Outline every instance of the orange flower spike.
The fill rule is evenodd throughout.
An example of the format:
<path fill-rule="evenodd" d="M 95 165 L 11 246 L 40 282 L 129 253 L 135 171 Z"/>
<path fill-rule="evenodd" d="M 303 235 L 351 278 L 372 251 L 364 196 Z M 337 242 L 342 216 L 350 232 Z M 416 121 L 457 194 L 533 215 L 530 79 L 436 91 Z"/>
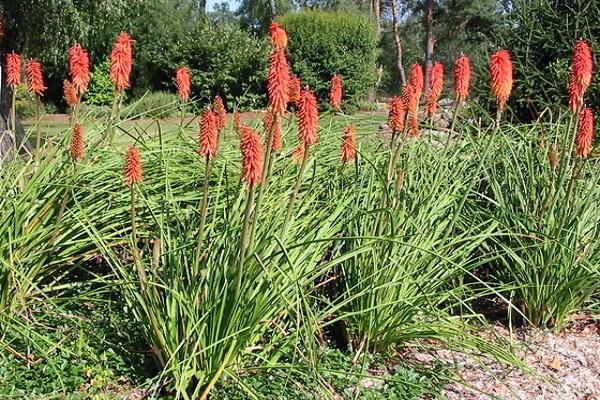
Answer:
<path fill-rule="evenodd" d="M 431 66 L 429 73 L 429 92 L 427 96 L 426 103 L 426 111 L 429 116 L 433 115 L 437 111 L 438 105 L 438 100 L 443 90 L 444 67 L 441 63 L 437 62 Z"/>
<path fill-rule="evenodd" d="M 111 63 L 110 74 L 117 91 L 122 91 L 130 87 L 130 80 L 129 82 L 133 61 L 133 52 L 132 47 L 133 41 L 128 33 L 122 32 L 118 36 L 111 52 Z"/>
<path fill-rule="evenodd" d="M 388 118 L 388 124 L 393 132 L 402 132 L 404 129 L 405 120 L 407 108 L 407 104 L 404 98 L 399 96 L 395 96 L 390 99 L 388 105 L 389 109 Z"/>
<path fill-rule="evenodd" d="M 342 80 L 339 75 L 335 74 L 331 80 L 330 93 L 329 97 L 330 105 L 337 111 L 341 111 L 342 99 Z"/>
<path fill-rule="evenodd" d="M 70 81 L 64 79 L 63 84 L 64 98 L 67 104 L 70 108 L 74 108 L 77 105 L 78 99 L 77 91 L 75 87 Z"/>
<path fill-rule="evenodd" d="M 125 186 L 130 186 L 139 183 L 143 181 L 143 174 L 140 154 L 138 149 L 132 146 L 127 149 L 127 150 L 124 168 L 124 182 Z"/>
<path fill-rule="evenodd" d="M 471 76 L 471 65 L 470 60 L 466 55 L 462 54 L 455 62 L 454 69 L 454 89 L 457 102 L 462 102 L 466 100 L 468 96 L 470 86 Z"/>
<path fill-rule="evenodd" d="M 218 130 L 224 129 L 226 127 L 227 123 L 226 110 L 224 106 L 222 98 L 220 96 L 216 96 L 214 100 L 213 105 L 214 114 L 216 118 L 216 125 Z"/>
<path fill-rule="evenodd" d="M 513 68 L 510 53 L 503 48 L 492 55 L 490 69 L 491 74 L 492 92 L 496 98 L 499 110 L 503 111 L 506 103 L 511 93 L 513 85 Z"/>
<path fill-rule="evenodd" d="M 263 128 L 266 136 L 268 137 L 269 132 L 273 129 L 273 141 L 271 146 L 272 150 L 277 152 L 281 150 L 282 144 L 281 137 L 282 135 L 281 126 L 278 120 L 277 124 L 273 127 L 274 119 L 272 114 L 270 111 L 266 111 L 263 115 L 262 121 L 263 123 Z"/>
<path fill-rule="evenodd" d="M 276 22 L 271 22 L 269 29 L 269 33 L 271 40 L 271 42 L 274 48 L 284 50 L 287 46 L 288 41 L 287 32 L 283 29 L 282 25 Z"/>
<path fill-rule="evenodd" d="M 414 136 L 420 136 L 418 115 L 419 99 L 420 99 L 419 94 L 416 89 L 410 84 L 406 86 L 407 95 L 406 93 L 407 101 L 407 107 L 408 119 L 409 133 Z"/>
<path fill-rule="evenodd" d="M 7 85 L 14 89 L 22 84 L 21 77 L 21 72 L 22 66 L 21 59 L 20 55 L 12 52 L 8 54 L 7 53 L 6 58 L 7 71 L 6 73 Z"/>
<path fill-rule="evenodd" d="M 261 144 L 259 134 L 247 126 L 242 127 L 241 140 L 242 166 L 242 181 L 246 182 L 249 187 L 255 186 L 261 182 L 263 165 L 263 147 Z"/>
<path fill-rule="evenodd" d="M 569 85 L 569 105 L 571 112 L 576 112 L 581 105 L 582 107 L 584 95 L 591 82 L 593 71 L 593 61 L 591 49 L 587 43 L 583 40 L 578 40 L 575 45 L 572 60 L 572 70 Z"/>
<path fill-rule="evenodd" d="M 76 90 L 79 95 L 86 91 L 89 83 L 90 78 L 89 67 L 90 63 L 88 54 L 86 50 L 82 48 L 79 44 L 76 44 L 69 49 L 69 64 L 71 81 Z"/>
<path fill-rule="evenodd" d="M 298 106 L 298 114 L 299 136 L 300 142 L 306 145 L 312 145 L 317 143 L 317 137 L 319 117 L 316 97 L 313 91 L 306 89 L 301 91 L 300 100 Z"/>
<path fill-rule="evenodd" d="M 350 124 L 345 127 L 342 140 L 341 152 L 342 164 L 350 163 L 354 161 L 356 152 L 356 148 L 355 139 L 356 129 L 354 125 Z"/>
<path fill-rule="evenodd" d="M 77 161 L 81 161 L 84 156 L 84 148 L 83 127 L 79 124 L 75 124 L 73 128 L 71 141 L 70 152 L 73 160 Z"/>
<path fill-rule="evenodd" d="M 420 100 L 424 87 L 424 75 L 422 66 L 419 64 L 413 64 L 411 67 L 411 71 L 410 75 L 409 82 L 415 90 L 418 100 Z"/>
<path fill-rule="evenodd" d="M 184 102 L 188 102 L 191 91 L 191 78 L 189 69 L 186 67 L 181 67 L 176 70 L 176 83 L 178 94 Z"/>
<path fill-rule="evenodd" d="M 275 115 L 284 115 L 289 99 L 289 87 L 290 77 L 289 68 L 285 54 L 282 49 L 276 49 L 271 55 L 269 60 L 268 83 L 267 87 L 270 107 Z"/>
<path fill-rule="evenodd" d="M 295 75 L 291 75 L 290 77 L 289 84 L 289 104 L 296 105 L 297 105 L 298 102 L 300 97 L 301 87 L 301 82 L 299 78 Z"/>
<path fill-rule="evenodd" d="M 240 135 L 243 124 L 242 122 L 240 113 L 236 111 L 233 115 L 233 127 L 236 132 Z"/>
<path fill-rule="evenodd" d="M 209 108 L 205 108 L 202 113 L 200 123 L 199 148 L 198 153 L 204 157 L 206 161 L 213 159 L 217 152 L 218 140 L 218 136 L 217 119 L 214 113 Z"/>
<path fill-rule="evenodd" d="M 588 157 L 591 152 L 594 135 L 594 117 L 592 112 L 590 108 L 586 107 L 581 110 L 579 117 L 579 121 L 577 133 L 576 138 L 576 152 L 578 156 L 583 158 Z"/>
<path fill-rule="evenodd" d="M 28 85 L 28 89 L 29 93 L 33 95 L 42 96 L 47 88 L 44 84 L 42 71 L 42 67 L 40 63 L 32 59 L 27 61 L 26 70 Z"/>

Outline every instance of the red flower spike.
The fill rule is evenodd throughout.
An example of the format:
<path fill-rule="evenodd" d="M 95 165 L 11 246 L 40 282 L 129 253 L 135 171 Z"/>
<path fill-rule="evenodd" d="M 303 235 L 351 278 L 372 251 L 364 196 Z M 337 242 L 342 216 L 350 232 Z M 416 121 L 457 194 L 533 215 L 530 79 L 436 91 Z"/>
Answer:
<path fill-rule="evenodd" d="M 72 135 L 70 148 L 70 152 L 73 160 L 77 161 L 81 161 L 84 156 L 84 148 L 83 127 L 78 123 L 73 126 Z"/>
<path fill-rule="evenodd" d="M 111 66 L 110 71 L 113 82 L 117 91 L 122 91 L 130 87 L 130 81 L 129 81 L 132 68 L 133 58 L 133 52 L 132 47 L 133 41 L 128 33 L 122 32 L 118 36 L 111 52 Z"/>
<path fill-rule="evenodd" d="M 271 55 L 269 62 L 268 81 L 268 90 L 269 104 L 272 110 L 275 115 L 284 115 L 289 99 L 289 85 L 290 77 L 288 63 L 284 51 L 281 49 L 276 49 Z"/>
<path fill-rule="evenodd" d="M 355 158 L 356 150 L 355 137 L 356 129 L 354 125 L 350 124 L 345 127 L 343 136 L 342 141 L 341 152 L 342 164 L 345 164 L 353 162 Z"/>
<path fill-rule="evenodd" d="M 593 71 L 593 61 L 591 49 L 587 43 L 582 40 L 578 40 L 575 45 L 572 60 L 572 70 L 569 82 L 569 105 L 571 112 L 576 112 L 579 107 L 583 104 L 584 95 L 591 82 Z"/>
<path fill-rule="evenodd" d="M 127 149 L 127 150 L 124 168 L 124 182 L 125 186 L 130 186 L 139 183 L 143 181 L 143 174 L 140 154 L 138 149 L 132 146 Z"/>
<path fill-rule="evenodd" d="M 300 142 L 306 145 L 312 145 L 317 143 L 317 137 L 319 117 L 317 105 L 317 100 L 313 91 L 306 89 L 301 91 L 300 100 L 298 104 L 298 114 L 299 136 Z"/>
<path fill-rule="evenodd" d="M 342 80 L 340 76 L 336 74 L 332 77 L 331 81 L 330 92 L 329 98 L 330 104 L 334 110 L 339 111 L 341 110 L 342 100 Z"/>
<path fill-rule="evenodd" d="M 205 108 L 201 115 L 200 125 L 199 146 L 198 153 L 205 158 L 206 161 L 213 159 L 217 152 L 218 140 L 218 135 L 217 120 L 215 115 L 209 108 Z"/>
<path fill-rule="evenodd" d="M 590 108 L 584 106 L 579 115 L 579 120 L 576 138 L 576 152 L 578 156 L 583 158 L 588 157 L 591 152 L 594 135 L 594 117 Z"/>
<path fill-rule="evenodd" d="M 433 115 L 437 111 L 438 105 L 438 100 L 442 92 L 444 83 L 443 81 L 444 73 L 444 68 L 442 64 L 437 62 L 431 66 L 429 73 L 429 92 L 427 96 L 426 103 L 426 111 L 429 116 Z"/>
<path fill-rule="evenodd" d="M 89 67 L 90 63 L 88 54 L 86 50 L 82 48 L 79 44 L 76 44 L 69 49 L 69 64 L 71 81 L 79 96 L 86 91 L 89 83 L 90 78 Z"/>
<path fill-rule="evenodd" d="M 7 69 L 6 73 L 7 85 L 14 89 L 22 84 L 21 77 L 21 71 L 22 67 L 21 58 L 19 54 L 13 52 L 6 55 L 6 63 Z"/>
<path fill-rule="evenodd" d="M 271 22 L 269 29 L 269 33 L 271 40 L 271 42 L 274 48 L 283 50 L 287 47 L 288 39 L 286 31 L 282 27 L 282 25 L 276 22 Z"/>
<path fill-rule="evenodd" d="M 470 86 L 471 76 L 471 66 L 470 59 L 466 55 L 462 54 L 455 62 L 454 69 L 454 89 L 457 102 L 462 102 L 466 100 L 468 96 Z"/>
<path fill-rule="evenodd" d="M 424 87 L 424 75 L 422 66 L 419 64 L 412 64 L 411 69 L 409 83 L 413 87 L 415 91 L 415 95 L 417 96 L 418 100 L 420 100 Z"/>
<path fill-rule="evenodd" d="M 496 98 L 498 107 L 500 111 L 503 111 L 506 103 L 512 91 L 513 83 L 513 69 L 510 54 L 507 50 L 502 49 L 492 55 L 490 68 L 492 88 L 492 92 Z"/>
<path fill-rule="evenodd" d="M 28 83 L 28 89 L 29 93 L 33 95 L 42 96 L 47 88 L 44 84 L 42 71 L 42 67 L 40 63 L 32 59 L 29 59 L 26 66 L 26 71 Z"/>
<path fill-rule="evenodd" d="M 227 123 L 226 110 L 224 106 L 222 98 L 220 96 L 216 96 L 213 103 L 213 108 L 216 119 L 216 125 L 218 130 L 224 129 L 226 127 Z"/>
<path fill-rule="evenodd" d="M 183 101 L 188 102 L 191 91 L 191 78 L 189 69 L 186 67 L 179 67 L 176 72 L 176 83 L 178 94 Z"/>
<path fill-rule="evenodd" d="M 261 182 L 263 165 L 263 147 L 261 144 L 259 134 L 246 125 L 242 129 L 241 138 L 242 168 L 242 181 L 246 182 L 249 187 L 255 186 Z"/>

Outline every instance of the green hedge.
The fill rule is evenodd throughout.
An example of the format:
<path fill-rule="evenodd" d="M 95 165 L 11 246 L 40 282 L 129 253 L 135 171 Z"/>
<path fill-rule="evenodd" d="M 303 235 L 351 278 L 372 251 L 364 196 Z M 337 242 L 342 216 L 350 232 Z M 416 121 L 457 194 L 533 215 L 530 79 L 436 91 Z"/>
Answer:
<path fill-rule="evenodd" d="M 301 78 L 302 82 L 315 89 L 321 101 L 326 101 L 331 77 L 336 73 L 342 75 L 345 102 L 356 105 L 367 96 L 374 87 L 377 79 L 378 34 L 373 21 L 365 15 L 349 12 L 308 11 L 286 15 L 280 19 L 289 36 L 289 57 L 292 70 Z"/>

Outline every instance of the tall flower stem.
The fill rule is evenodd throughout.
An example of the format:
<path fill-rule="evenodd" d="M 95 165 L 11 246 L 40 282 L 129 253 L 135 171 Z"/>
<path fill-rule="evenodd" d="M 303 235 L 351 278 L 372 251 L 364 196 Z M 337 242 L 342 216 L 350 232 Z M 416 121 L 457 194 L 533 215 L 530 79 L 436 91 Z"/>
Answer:
<path fill-rule="evenodd" d="M 252 243 L 258 224 L 262 203 L 269 181 L 275 156 L 274 152 L 272 151 L 273 139 L 275 128 L 279 122 L 279 116 L 274 114 L 273 120 L 268 133 L 265 154 L 265 161 L 263 165 L 262 178 L 256 202 L 253 220 L 249 238 L 249 242 Z"/>
<path fill-rule="evenodd" d="M 248 191 L 248 195 L 244 215 L 242 232 L 240 240 L 239 249 L 240 256 L 237 265 L 235 278 L 236 282 L 234 297 L 232 305 L 234 307 L 237 305 L 241 291 L 242 276 L 249 246 L 249 238 L 251 227 L 251 216 L 254 204 L 254 186 L 251 186 Z"/>
<path fill-rule="evenodd" d="M 308 145 L 304 144 L 305 145 L 303 158 L 298 175 L 294 188 L 290 196 L 288 204 L 284 221 L 281 232 L 282 241 L 287 233 L 287 231 L 291 222 L 291 218 L 295 203 L 298 196 L 299 191 L 308 162 L 308 152 L 309 148 Z"/>
<path fill-rule="evenodd" d="M 109 144 L 112 145 L 116 132 L 116 126 L 118 122 L 119 118 L 120 103 L 122 99 L 123 91 L 117 91 L 113 100 L 110 121 L 110 125 L 108 134 Z"/>
<path fill-rule="evenodd" d="M 12 87 L 12 95 L 11 118 L 11 130 L 13 138 L 13 157 L 16 157 L 17 153 L 17 146 L 16 123 L 16 87 Z"/>
<path fill-rule="evenodd" d="M 137 234 L 136 211 L 136 195 L 135 184 L 132 184 L 130 190 L 131 205 L 130 210 L 131 238 L 131 246 L 132 253 L 137 270 L 140 281 L 142 291 L 146 297 L 147 294 L 146 289 L 147 281 L 147 277 L 141 261 L 139 251 L 137 246 L 138 242 Z"/>
<path fill-rule="evenodd" d="M 39 158 L 40 154 L 41 140 L 41 132 L 40 127 L 42 115 L 42 104 L 40 99 L 37 95 L 35 96 L 36 104 L 37 121 L 36 126 L 36 158 Z"/>
<path fill-rule="evenodd" d="M 212 166 L 212 162 L 207 157 L 205 165 L 205 172 L 203 190 L 203 196 L 200 207 L 200 218 L 197 241 L 196 257 L 194 267 L 194 276 L 198 275 L 200 262 L 202 251 L 202 243 L 204 236 L 205 225 L 207 216 L 208 208 L 208 204 L 209 184 Z"/>
<path fill-rule="evenodd" d="M 503 109 L 499 107 L 497 110 L 495 121 L 493 129 L 493 134 L 494 134 L 499 130 L 503 112 Z"/>

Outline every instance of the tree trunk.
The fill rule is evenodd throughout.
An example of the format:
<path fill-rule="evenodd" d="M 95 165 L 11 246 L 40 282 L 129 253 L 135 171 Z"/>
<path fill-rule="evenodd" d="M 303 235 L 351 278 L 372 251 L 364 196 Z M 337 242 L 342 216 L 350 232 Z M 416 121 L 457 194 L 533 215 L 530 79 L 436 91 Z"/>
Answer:
<path fill-rule="evenodd" d="M 271 14 L 271 19 L 272 21 L 276 19 L 277 13 L 275 0 L 269 0 L 268 2 L 270 14 Z"/>
<path fill-rule="evenodd" d="M 196 0 L 196 6 L 198 10 L 198 11 L 201 15 L 205 15 L 207 10 L 206 9 L 207 4 L 207 0 Z"/>
<path fill-rule="evenodd" d="M 405 71 L 403 67 L 403 54 L 402 45 L 399 34 L 398 29 L 398 19 L 397 0 L 391 0 L 392 20 L 392 26 L 395 42 L 397 54 L 397 65 L 398 71 L 400 75 L 402 85 L 406 85 L 406 76 Z"/>
<path fill-rule="evenodd" d="M 425 24 L 426 30 L 425 57 L 425 82 L 424 95 L 427 96 L 429 89 L 429 70 L 433 64 L 434 56 L 434 48 L 435 42 L 433 34 L 433 26 L 434 22 L 433 13 L 433 0 L 426 0 L 425 5 Z"/>
<path fill-rule="evenodd" d="M 380 0 L 372 0 L 373 4 L 373 13 L 376 20 L 377 27 L 377 31 L 380 32 L 381 28 L 380 19 Z"/>

